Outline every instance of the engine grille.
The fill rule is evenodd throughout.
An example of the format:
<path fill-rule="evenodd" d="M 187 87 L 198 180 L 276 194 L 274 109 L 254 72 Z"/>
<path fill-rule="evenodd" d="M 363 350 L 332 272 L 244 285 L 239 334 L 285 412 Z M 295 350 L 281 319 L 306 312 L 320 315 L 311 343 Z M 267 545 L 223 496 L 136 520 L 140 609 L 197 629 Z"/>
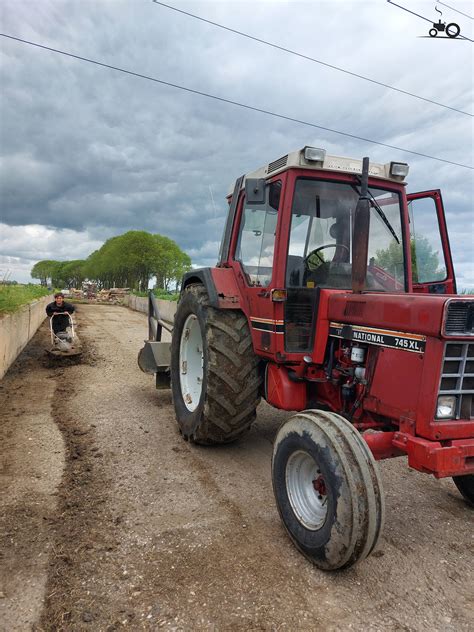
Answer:
<path fill-rule="evenodd" d="M 287 288 L 287 299 L 285 303 L 285 350 L 288 352 L 300 352 L 309 351 L 312 347 L 312 341 L 314 329 L 313 323 L 315 315 L 317 291 L 310 288 Z"/>
<path fill-rule="evenodd" d="M 282 157 L 270 163 L 269 163 L 267 171 L 268 175 L 269 174 L 278 169 L 285 167 L 287 163 L 288 159 L 288 155 L 286 155 Z"/>
<path fill-rule="evenodd" d="M 451 300 L 447 305 L 447 310 L 445 320 L 444 331 L 445 335 L 455 336 L 458 335 L 474 335 L 474 301 Z"/>
<path fill-rule="evenodd" d="M 474 342 L 464 343 L 450 342 L 446 344 L 439 390 L 439 395 L 455 395 L 457 400 L 456 407 L 456 419 L 474 419 Z"/>

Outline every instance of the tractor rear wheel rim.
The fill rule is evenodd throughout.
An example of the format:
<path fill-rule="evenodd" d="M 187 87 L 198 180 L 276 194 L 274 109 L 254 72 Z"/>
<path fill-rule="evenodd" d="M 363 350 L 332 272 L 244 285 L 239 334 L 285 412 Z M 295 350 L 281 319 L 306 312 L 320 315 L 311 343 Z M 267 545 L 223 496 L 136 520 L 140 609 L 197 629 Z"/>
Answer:
<path fill-rule="evenodd" d="M 181 334 L 180 347 L 180 384 L 183 400 L 187 409 L 191 412 L 195 411 L 199 403 L 202 391 L 203 371 L 204 358 L 203 349 L 203 342 L 200 325 L 197 318 L 194 314 L 190 314 L 186 320 Z"/>
<path fill-rule="evenodd" d="M 324 524 L 327 514 L 327 503 L 328 499 L 323 477 L 315 460 L 309 453 L 301 450 L 293 453 L 288 460 L 286 467 L 286 484 L 289 500 L 292 508 L 299 521 L 308 529 L 314 531 L 320 529 Z"/>

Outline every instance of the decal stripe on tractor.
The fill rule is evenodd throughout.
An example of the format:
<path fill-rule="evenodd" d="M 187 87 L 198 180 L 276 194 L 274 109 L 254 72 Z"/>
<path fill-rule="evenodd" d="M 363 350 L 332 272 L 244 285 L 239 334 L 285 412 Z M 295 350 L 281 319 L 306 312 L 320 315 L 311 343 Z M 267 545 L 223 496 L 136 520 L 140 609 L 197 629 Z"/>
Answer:
<path fill-rule="evenodd" d="M 426 340 L 426 337 L 419 334 L 415 334 L 375 328 L 330 322 L 330 336 L 374 345 L 403 350 L 416 353 L 424 353 Z"/>
<path fill-rule="evenodd" d="M 271 333 L 282 334 L 284 333 L 284 320 L 277 320 L 258 318 L 253 318 L 252 316 L 251 320 L 252 328 L 259 331 L 263 331 Z"/>

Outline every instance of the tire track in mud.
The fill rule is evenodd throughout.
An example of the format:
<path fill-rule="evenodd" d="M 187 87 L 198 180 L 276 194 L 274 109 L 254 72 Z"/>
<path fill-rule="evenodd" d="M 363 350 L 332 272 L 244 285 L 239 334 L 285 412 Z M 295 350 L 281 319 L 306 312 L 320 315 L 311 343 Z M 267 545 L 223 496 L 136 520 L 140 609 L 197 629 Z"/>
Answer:
<path fill-rule="evenodd" d="M 289 546 L 284 533 L 275 543 L 268 542 L 267 525 L 260 520 L 250 522 L 238 499 L 234 500 L 220 485 L 206 459 L 212 452 L 183 443 L 174 426 L 164 434 L 172 440 L 163 448 L 175 456 L 173 470 L 189 473 L 200 497 L 210 505 L 210 512 L 173 528 L 162 525 L 151 538 L 151 546 L 138 545 L 114 508 L 109 492 L 117 482 L 111 479 L 110 461 L 106 466 L 100 451 L 96 428 L 78 414 L 77 403 L 82 374 L 89 369 L 85 364 L 69 368 L 58 378 L 53 407 L 54 419 L 63 435 L 66 446 L 66 466 L 58 495 L 58 513 L 52 525 L 56 533 L 54 551 L 51 560 L 44 608 L 38 628 L 45 631 L 83 629 L 114 630 L 126 625 L 143 629 L 191 629 L 238 630 L 242 629 L 269 630 L 274 627 L 270 622 L 279 620 L 278 630 L 290 630 L 297 620 L 307 626 L 324 625 L 329 629 L 330 598 L 326 595 L 326 606 L 320 617 L 313 612 L 296 572 L 302 559 L 293 551 L 295 575 L 290 575 L 285 561 L 279 560 L 279 546 Z M 280 595 L 295 581 L 295 590 L 291 600 L 295 610 L 282 616 Z M 91 348 L 87 319 L 81 332 L 85 347 Z M 125 575 L 124 567 L 135 569 L 138 580 L 131 584 Z M 105 367 L 105 361 L 99 358 L 98 373 Z M 328 591 L 320 585 L 321 595 Z"/>
<path fill-rule="evenodd" d="M 55 387 L 53 374 L 46 369 L 44 357 L 45 347 L 50 336 L 43 326 L 38 331 L 10 368 L 0 384 L 0 628 L 9 632 L 30 629 L 41 610 L 46 579 L 48 559 L 51 551 L 52 537 L 49 527 L 49 520 L 55 513 L 56 502 L 55 493 L 61 479 L 63 464 L 63 450 L 62 439 L 50 416 L 51 400 Z"/>
<path fill-rule="evenodd" d="M 94 571 L 93 557 L 98 551 L 111 550 L 114 545 L 107 530 L 103 528 L 105 523 L 114 521 L 112 515 L 104 514 L 107 480 L 101 462 L 102 454 L 96 446 L 95 426 L 71 411 L 69 403 L 75 396 L 82 371 L 98 362 L 91 341 L 82 334 L 84 352 L 80 362 L 62 361 L 67 367 L 55 376 L 56 385 L 52 407 L 52 416 L 63 437 L 65 448 L 65 467 L 61 483 L 57 491 L 57 513 L 50 521 L 50 525 L 55 534 L 53 550 L 50 560 L 43 612 L 35 629 L 51 631 L 78 629 L 91 620 L 90 608 L 106 607 L 107 597 L 98 593 L 94 595 L 85 595 L 78 587 L 78 579 Z M 78 316 L 79 323 L 84 321 Z"/>

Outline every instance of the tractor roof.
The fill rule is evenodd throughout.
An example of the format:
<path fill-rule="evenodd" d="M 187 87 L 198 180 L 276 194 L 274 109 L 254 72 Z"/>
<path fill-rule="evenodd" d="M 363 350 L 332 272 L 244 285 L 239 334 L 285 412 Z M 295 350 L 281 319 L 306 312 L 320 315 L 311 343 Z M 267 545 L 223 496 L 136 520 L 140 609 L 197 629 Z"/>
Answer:
<path fill-rule="evenodd" d="M 246 174 L 245 178 L 264 178 L 271 177 L 290 168 L 294 168 L 358 174 L 362 174 L 362 159 L 356 159 L 330 155 L 325 150 L 306 146 L 302 149 L 294 151 L 252 172 Z M 408 164 L 397 162 L 390 162 L 385 164 L 369 162 L 369 176 L 399 183 L 403 183 L 408 172 Z M 229 192 L 232 195 L 233 185 Z"/>

